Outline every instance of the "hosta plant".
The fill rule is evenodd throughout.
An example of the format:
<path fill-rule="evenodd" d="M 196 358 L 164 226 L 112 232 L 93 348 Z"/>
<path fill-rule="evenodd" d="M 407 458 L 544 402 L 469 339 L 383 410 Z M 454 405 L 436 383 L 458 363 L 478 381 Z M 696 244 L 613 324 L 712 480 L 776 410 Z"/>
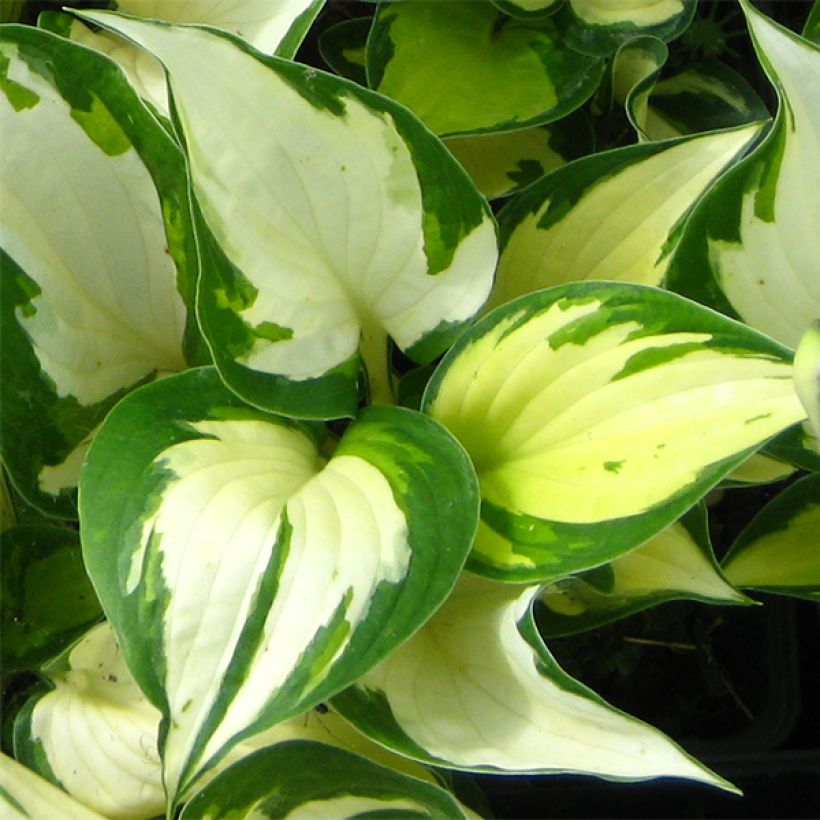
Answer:
<path fill-rule="evenodd" d="M 37 817 L 476 816 L 451 773 L 583 773 L 624 782 L 669 775 L 734 789 L 658 730 L 619 710 L 561 668 L 549 651 L 549 636 L 584 631 L 678 596 L 723 605 L 750 603 L 741 587 L 816 598 L 820 592 L 818 461 L 820 252 L 820 70 L 814 9 L 802 34 L 742 1 L 734 12 L 748 29 L 748 77 L 685 37 L 707 18 L 694 0 L 329 4 L 318 2 L 121 2 L 35 9 L 0 30 L 3 432 L 2 662 L 6 715 L 0 789 L 4 815 Z M 740 535 L 720 566 L 710 545 L 708 499 L 713 488 L 789 480 Z"/>

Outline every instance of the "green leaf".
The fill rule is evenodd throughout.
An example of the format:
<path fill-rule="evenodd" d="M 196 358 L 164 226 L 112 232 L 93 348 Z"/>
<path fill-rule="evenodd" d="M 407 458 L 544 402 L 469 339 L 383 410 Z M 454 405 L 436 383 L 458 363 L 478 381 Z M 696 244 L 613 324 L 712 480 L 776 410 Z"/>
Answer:
<path fill-rule="evenodd" d="M 656 285 L 662 280 L 670 261 L 670 252 L 675 246 L 678 227 L 694 203 L 722 171 L 742 152 L 759 133 L 759 124 L 738 129 L 679 140 L 625 147 L 584 157 L 555 170 L 516 197 L 499 214 L 502 251 L 496 285 L 489 304 L 497 306 L 516 297 L 546 287 L 587 279 L 605 279 Z"/>
<path fill-rule="evenodd" d="M 469 550 L 477 520 L 478 498 L 473 470 L 465 453 L 442 427 L 417 412 L 395 407 L 368 407 L 348 429 L 328 462 L 321 456 L 314 428 L 253 410 L 226 390 L 213 369 L 198 369 L 159 381 L 131 394 L 111 412 L 92 447 L 79 491 L 84 558 L 106 613 L 116 629 L 130 669 L 150 700 L 163 710 L 168 726 L 162 747 L 165 781 L 171 801 L 239 740 L 302 711 L 350 683 L 415 631 L 447 596 Z"/>
<path fill-rule="evenodd" d="M 115 6 L 120 13 L 179 24 L 205 25 L 233 33 L 264 53 L 290 58 L 294 56 L 310 25 L 323 7 L 325 0 L 188 0 L 184 2 L 169 2 L 165 0 L 117 0 Z M 60 33 L 68 27 L 68 36 L 81 44 L 106 54 L 121 66 L 135 90 L 162 113 L 167 115 L 169 111 L 165 74 L 157 60 L 135 46 L 123 43 L 122 39 L 105 31 L 93 31 L 75 18 L 66 24 L 65 15 L 46 12 L 38 24 Z"/>
<path fill-rule="evenodd" d="M 102 816 L 91 810 L 74 800 L 64 792 L 5 754 L 0 753 L 0 810 L 5 818 L 27 818 L 31 820 L 48 817 L 54 820 L 102 820 Z"/>
<path fill-rule="evenodd" d="M 164 811 L 165 802 L 157 740 L 161 713 L 147 701 L 130 674 L 107 622 L 95 627 L 71 649 L 64 667 L 49 670 L 48 675 L 54 685 L 52 690 L 28 701 L 15 720 L 15 753 L 20 760 L 44 777 L 65 789 L 72 797 L 106 817 L 152 817 Z"/>
<path fill-rule="evenodd" d="M 609 0 L 568 0 L 567 4 L 562 7 L 556 18 L 562 36 L 572 48 L 589 55 L 606 56 L 614 53 L 621 44 L 635 36 L 648 35 L 668 42 L 682 33 L 691 23 L 696 7 L 696 0 L 631 0 L 627 2 L 613 2 Z"/>
<path fill-rule="evenodd" d="M 820 46 L 820 0 L 814 0 L 814 4 L 810 10 L 802 32 L 802 36 Z"/>
<path fill-rule="evenodd" d="M 746 2 L 742 3 L 758 55 L 776 88 L 780 102 L 776 120 L 762 144 L 717 182 L 693 211 L 670 265 L 667 282 L 670 288 L 733 315 L 793 348 L 807 327 L 820 313 L 820 279 L 817 275 L 817 259 L 820 252 L 820 68 L 820 48 L 768 20 Z"/>
<path fill-rule="evenodd" d="M 390 3 L 379 7 L 367 46 L 367 71 L 371 86 L 412 109 L 431 130 L 440 135 L 487 132 L 526 127 L 557 120 L 579 107 L 592 95 L 602 76 L 603 62 L 580 54 L 563 45 L 551 20 L 526 21 L 509 18 L 487 2 L 445 3 L 436 2 Z"/>
<path fill-rule="evenodd" d="M 0 654 L 3 672 L 36 668 L 57 655 L 87 630 L 101 615 L 100 606 L 83 566 L 78 535 L 76 530 L 47 526 L 28 525 L 9 528 L 2 533 L 2 591 L 0 607 L 2 614 Z"/>
<path fill-rule="evenodd" d="M 300 65 L 258 55 L 235 38 L 200 29 L 162 26 L 97 12 L 83 15 L 136 40 L 164 59 L 188 154 L 193 189 L 200 212 L 198 227 L 204 254 L 197 313 L 224 381 L 247 401 L 275 412 L 302 417 L 329 418 L 354 415 L 358 401 L 356 382 L 359 359 L 366 364 L 373 400 L 390 403 L 392 396 L 387 364 L 387 335 L 420 364 L 442 353 L 485 300 L 490 288 L 497 252 L 493 222 L 486 203 L 448 152 L 402 107 L 348 82 Z M 278 340 L 259 330 L 270 322 L 280 328 Z"/>
<path fill-rule="evenodd" d="M 470 454 L 482 489 L 482 519 L 469 567 L 483 574 L 511 581 L 544 580 L 602 564 L 634 548 L 673 522 L 764 441 L 802 418 L 803 411 L 791 385 L 790 352 L 757 332 L 670 293 L 642 286 L 595 282 L 574 284 L 532 294 L 498 308 L 465 333 L 441 363 L 426 389 L 422 408 L 450 430 Z"/>
<path fill-rule="evenodd" d="M 587 117 L 570 115 L 556 123 L 499 133 L 449 137 L 443 142 L 465 168 L 482 194 L 489 198 L 507 196 L 531 184 L 548 172 L 592 151 L 592 133 Z"/>
<path fill-rule="evenodd" d="M 552 582 L 539 592 L 538 600 L 543 604 L 538 617 L 539 632 L 545 639 L 567 635 L 595 628 L 662 602 L 679 599 L 689 599 L 718 604 L 747 604 L 752 602 L 732 587 L 721 574 L 712 551 L 707 529 L 705 509 L 697 506 L 679 521 L 671 525 L 642 545 L 606 565 Z"/>
<path fill-rule="evenodd" d="M 768 110 L 756 92 L 743 77 L 719 61 L 713 59 L 695 63 L 688 63 L 684 69 L 671 76 L 659 80 L 652 89 L 643 126 L 648 139 L 658 140 L 740 126 L 753 122 L 761 122 L 769 118 Z"/>
<path fill-rule="evenodd" d="M 319 37 L 318 46 L 322 58 L 336 73 L 363 86 L 367 85 L 365 62 L 365 49 L 373 18 L 365 17 L 345 20 L 323 31 Z"/>
<path fill-rule="evenodd" d="M 131 90 L 115 65 L 105 58 L 56 36 L 28 27 L 7 25 L 0 36 L 0 72 L 16 91 L 0 93 L 0 112 L 3 118 L 3 148 L 0 164 L 2 278 L 3 460 L 16 486 L 26 499 L 52 515 L 75 516 L 72 492 L 92 432 L 118 397 L 158 371 L 184 369 L 187 360 L 202 360 L 198 331 L 185 305 L 193 305 L 197 254 L 189 215 L 183 157 L 176 146 Z"/>
<path fill-rule="evenodd" d="M 304 740 L 296 740 L 259 750 L 221 773 L 185 806 L 180 820 L 225 818 L 344 817 L 467 818 L 455 799 L 441 788 L 390 770 L 358 756 L 331 746 Z"/>
<path fill-rule="evenodd" d="M 723 562 L 724 572 L 731 582 L 742 587 L 820 600 L 820 551 L 818 547 L 818 534 L 820 530 L 820 475 L 812 474 L 797 481 L 777 496 L 759 512 L 738 537 Z"/>
<path fill-rule="evenodd" d="M 632 780 L 668 775 L 691 778 L 726 787 L 730 786 L 686 755 L 660 732 L 614 709 L 560 669 L 537 634 L 530 607 L 537 588 L 494 583 L 465 573 L 447 603 L 411 640 L 331 702 L 342 715 L 379 742 L 402 753 L 441 766 L 488 772 L 588 773 L 615 780 Z"/>

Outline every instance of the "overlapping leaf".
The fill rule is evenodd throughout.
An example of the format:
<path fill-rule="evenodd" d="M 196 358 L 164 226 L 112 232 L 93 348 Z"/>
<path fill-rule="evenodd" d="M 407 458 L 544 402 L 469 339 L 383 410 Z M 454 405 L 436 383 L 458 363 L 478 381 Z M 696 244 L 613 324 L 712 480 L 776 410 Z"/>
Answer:
<path fill-rule="evenodd" d="M 71 650 L 64 663 L 47 671 L 54 685 L 52 690 L 30 700 L 15 719 L 15 753 L 18 759 L 49 780 L 61 786 L 78 801 L 109 818 L 148 818 L 163 813 L 165 805 L 157 740 L 161 714 L 145 698 L 131 676 L 107 623 L 102 623 L 90 631 Z"/>
<path fill-rule="evenodd" d="M 468 770 L 504 772 L 586 772 L 614 779 L 638 779 L 666 775 L 688 777 L 727 787 L 726 783 L 687 756 L 660 732 L 614 709 L 560 669 L 539 638 L 532 619 L 531 604 L 536 589 L 496 583 L 464 573 L 448 602 L 409 642 L 331 702 L 342 715 L 378 741 L 407 755 L 436 764 Z"/>
<path fill-rule="evenodd" d="M 80 491 L 84 557 L 104 608 L 117 631 L 129 666 L 148 697 L 162 709 L 169 723 L 162 750 L 170 800 L 239 741 L 322 700 L 368 669 L 423 623 L 447 595 L 467 555 L 476 524 L 478 499 L 473 470 L 464 452 L 439 424 L 411 410 L 369 407 L 347 431 L 328 463 L 320 454 L 312 428 L 250 409 L 224 388 L 214 369 L 199 369 L 146 386 L 125 399 L 109 415 L 92 448 Z"/>
<path fill-rule="evenodd" d="M 60 818 L 60 820 L 103 820 L 102 816 L 82 805 L 48 781 L 40 777 L 31 770 L 0 752 L 0 808 L 6 818 L 30 818 L 39 817 Z"/>
<path fill-rule="evenodd" d="M 761 334 L 674 295 L 657 289 L 612 283 L 580 283 L 539 292 L 497 308 L 463 336 L 440 365 L 425 391 L 423 408 L 459 438 L 475 465 L 482 492 L 482 520 L 471 557 L 471 568 L 490 576 L 519 581 L 554 578 L 609 561 L 646 541 L 676 519 L 763 442 L 805 415 L 792 386 L 788 351 Z"/>
<path fill-rule="evenodd" d="M 453 796 L 438 786 L 403 775 L 343 750 L 306 740 L 296 740 L 259 750 L 222 772 L 186 805 L 181 816 L 181 820 L 201 820 L 226 817 L 238 818 L 329 817 L 354 817 L 367 816 L 464 819 L 468 817 Z"/>
<path fill-rule="evenodd" d="M 496 133 L 451 137 L 444 140 L 448 148 L 465 168 L 482 194 L 490 198 L 507 196 L 531 184 L 548 172 L 592 151 L 592 133 L 588 121 L 580 115 L 569 117 L 547 125 Z"/>
<path fill-rule="evenodd" d="M 665 274 L 676 239 L 675 230 L 687 212 L 718 175 L 749 145 L 759 132 L 759 126 L 753 125 L 739 129 L 681 140 L 627 147 L 584 157 L 554 171 L 510 202 L 499 214 L 502 249 L 497 281 L 490 302 L 497 306 L 513 298 L 546 287 L 587 279 L 604 279 L 658 285 Z"/>
<path fill-rule="evenodd" d="M 724 572 L 733 583 L 742 587 L 771 591 L 820 600 L 820 475 L 814 474 L 805 477 L 791 485 L 760 511 L 739 536 L 723 562 Z"/>
<path fill-rule="evenodd" d="M 0 654 L 3 672 L 25 669 L 34 669 L 59 654 L 88 629 L 102 615 L 94 591 L 83 567 L 78 536 L 74 530 L 49 526 L 28 526 L 11 527 L 3 532 L 0 607 L 2 614 L 2 639 Z"/>
<path fill-rule="evenodd" d="M 665 529 L 649 541 L 608 564 L 576 575 L 571 575 L 547 585 L 539 594 L 538 599 L 544 605 L 539 611 L 537 620 L 540 634 L 547 639 L 592 629 L 662 602 L 684 598 L 719 604 L 742 604 L 751 602 L 730 585 L 721 574 L 711 548 L 706 523 L 705 508 L 695 508 L 678 522 Z"/>
<path fill-rule="evenodd" d="M 820 315 L 820 278 L 817 274 L 817 260 L 820 255 L 820 47 L 773 23 L 744 1 L 743 6 L 758 55 L 777 90 L 780 102 L 775 124 L 757 149 L 716 183 L 693 212 L 669 268 L 668 286 L 741 319 L 793 348 L 809 324 Z"/>
<path fill-rule="evenodd" d="M 372 87 L 408 106 L 437 134 L 475 133 L 526 127 L 559 119 L 579 107 L 593 93 L 602 76 L 603 62 L 580 54 L 562 43 L 551 20 L 518 20 L 506 16 L 488 2 L 449 3 L 417 2 L 386 4 L 378 10 L 367 48 L 367 74 Z"/>
<path fill-rule="evenodd" d="M 163 0 L 117 0 L 116 7 L 119 12 L 149 19 L 157 19 L 179 24 L 207 25 L 236 34 L 264 53 L 293 57 L 307 30 L 324 4 L 324 0 L 188 0 L 184 2 Z M 40 25 L 68 36 L 80 43 L 108 55 L 122 67 L 137 92 L 165 115 L 169 111 L 164 72 L 160 64 L 149 54 L 104 31 L 93 31 L 81 22 L 61 14 L 47 12 L 40 18 Z"/>
<path fill-rule="evenodd" d="M 495 233 L 487 205 L 458 164 L 405 109 L 360 87 L 310 68 L 256 54 L 235 38 L 210 31 L 153 24 L 89 11 L 84 16 L 129 36 L 161 58 L 166 67 L 189 159 L 193 189 L 201 215 L 198 227 L 205 257 L 198 298 L 198 315 L 223 379 L 246 400 L 277 412 L 304 417 L 330 418 L 354 414 L 358 400 L 356 384 L 360 358 L 366 363 L 373 399 L 391 399 L 387 361 L 387 335 L 420 364 L 442 353 L 488 296 L 496 258 Z"/>
<path fill-rule="evenodd" d="M 2 330 L 3 404 L 3 459 L 19 490 L 45 511 L 69 517 L 74 514 L 70 494 L 93 430 L 120 395 L 160 370 L 178 370 L 201 355 L 196 349 L 198 333 L 184 305 L 193 303 L 196 256 L 188 209 L 183 158 L 175 144 L 139 101 L 113 62 L 58 37 L 29 27 L 8 26 L 2 32 L 0 113 L 3 119 L 3 149 L 0 161 L 3 299 Z"/>
<path fill-rule="evenodd" d="M 621 44 L 635 36 L 649 35 L 667 42 L 682 33 L 689 26 L 695 12 L 696 0 L 611 0 L 568 0 L 556 17 L 562 36 L 573 48 L 591 55 L 605 56 L 614 53 Z"/>

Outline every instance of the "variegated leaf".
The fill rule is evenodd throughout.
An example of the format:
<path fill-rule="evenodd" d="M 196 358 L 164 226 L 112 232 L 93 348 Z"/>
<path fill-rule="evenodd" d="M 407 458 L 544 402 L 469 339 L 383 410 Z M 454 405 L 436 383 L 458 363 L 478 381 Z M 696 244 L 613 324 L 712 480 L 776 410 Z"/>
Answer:
<path fill-rule="evenodd" d="M 250 409 L 224 388 L 213 368 L 190 371 L 147 386 L 127 397 L 109 415 L 92 447 L 80 490 L 83 549 L 87 567 L 133 673 L 150 700 L 163 710 L 168 724 L 162 747 L 165 781 L 171 801 L 238 741 L 310 707 L 357 678 L 415 630 L 446 597 L 468 553 L 476 525 L 478 501 L 474 473 L 465 453 L 440 425 L 412 410 L 371 406 L 349 427 L 329 461 L 322 457 L 314 428 Z"/>
<path fill-rule="evenodd" d="M 614 53 L 622 43 L 636 36 L 649 35 L 667 42 L 681 34 L 691 23 L 696 7 L 696 0 L 569 0 L 556 17 L 562 36 L 572 48 L 590 55 L 605 56 Z"/>
<path fill-rule="evenodd" d="M 100 606 L 83 566 L 78 536 L 75 530 L 50 526 L 22 525 L 5 530 L 2 534 L 2 575 L 0 579 L 0 613 L 2 611 L 0 653 L 4 673 L 26 669 L 36 669 L 43 663 L 55 657 L 85 632 L 101 615 Z"/>
<path fill-rule="evenodd" d="M 89 809 L 76 801 L 63 791 L 5 754 L 0 752 L 0 814 L 9 820 L 34 820 L 34 818 L 48 818 L 52 820 L 104 820 L 103 816 Z"/>
<path fill-rule="evenodd" d="M 505 132 L 451 137 L 444 140 L 448 148 L 468 172 L 481 193 L 490 198 L 507 196 L 531 184 L 548 172 L 592 151 L 592 132 L 588 121 L 584 116 L 571 116 L 555 123 Z"/>
<path fill-rule="evenodd" d="M 812 473 L 791 485 L 761 510 L 738 537 L 723 562 L 724 573 L 733 583 L 742 587 L 786 594 L 820 600 L 820 475 Z"/>
<path fill-rule="evenodd" d="M 597 283 L 580 283 L 542 291 L 504 305 L 486 316 L 459 340 L 439 366 L 425 392 L 423 408 L 456 435 L 472 458 L 482 490 L 482 518 L 469 567 L 488 576 L 518 581 L 548 579 L 603 564 L 641 544 L 673 522 L 764 441 L 804 417 L 792 385 L 788 351 L 763 335 L 673 294 L 644 286 Z"/>
<path fill-rule="evenodd" d="M 196 254 L 189 214 L 183 158 L 177 147 L 130 89 L 114 63 L 73 43 L 30 27 L 7 26 L 0 41 L 0 115 L 3 121 L 3 150 L 0 156 L 2 275 L 3 460 L 19 490 L 30 501 L 49 513 L 70 517 L 75 514 L 71 496 L 86 449 L 95 428 L 120 395 L 157 372 L 184 368 L 187 360 L 201 359 L 196 324 L 186 314 L 185 302 L 192 306 L 196 271 Z"/>
<path fill-rule="evenodd" d="M 811 424 L 806 420 L 802 424 L 798 424 L 774 438 L 765 448 L 766 454 L 800 468 L 815 472 L 820 472 L 820 440 L 814 433 Z"/>
<path fill-rule="evenodd" d="M 258 750 L 222 772 L 186 805 L 180 820 L 204 820 L 227 817 L 277 820 L 284 817 L 303 820 L 311 818 L 373 817 L 451 818 L 465 820 L 468 816 L 452 795 L 437 786 L 397 773 L 356 755 L 331 746 L 304 740 L 297 740 Z"/>
<path fill-rule="evenodd" d="M 663 41 L 655 37 L 643 35 L 629 39 L 620 46 L 614 55 L 611 68 L 612 76 L 611 82 L 613 98 L 624 108 L 628 119 L 640 141 L 648 140 L 647 127 L 649 98 L 668 56 L 668 49 Z"/>
<path fill-rule="evenodd" d="M 423 2 L 383 4 L 377 12 L 367 47 L 367 74 L 372 87 L 412 109 L 435 134 L 446 135 L 510 130 L 557 120 L 579 107 L 592 95 L 602 76 L 603 61 L 585 56 L 562 44 L 552 20 L 516 20 L 505 15 L 488 2 Z"/>
<path fill-rule="evenodd" d="M 161 713 L 146 700 L 122 659 L 111 626 L 106 621 L 89 632 L 65 657 L 45 670 L 53 685 L 52 690 L 34 697 L 22 710 L 15 725 L 15 745 L 19 757 L 44 777 L 67 789 L 75 799 L 109 817 L 153 817 L 164 811 L 165 801 L 158 745 Z M 414 761 L 395 754 L 374 743 L 333 713 L 314 710 L 276 725 L 235 746 L 218 765 L 205 776 L 203 782 L 260 748 L 298 739 L 336 746 L 414 778 L 438 784 L 431 772 Z"/>
<path fill-rule="evenodd" d="M 519 17 L 525 19 L 540 18 L 555 13 L 558 9 L 563 0 L 491 0 L 500 10 L 513 17 Z"/>
<path fill-rule="evenodd" d="M 499 214 L 502 249 L 497 281 L 489 304 L 497 306 L 518 296 L 546 287 L 587 279 L 604 279 L 658 285 L 666 272 L 676 240 L 676 231 L 687 212 L 714 180 L 758 136 L 760 125 L 751 125 L 738 129 L 667 142 L 625 147 L 579 159 L 556 170 L 512 200 Z"/>
<path fill-rule="evenodd" d="M 642 126 L 647 137 L 652 140 L 668 139 L 686 135 L 740 126 L 747 123 L 764 121 L 769 118 L 768 110 L 756 92 L 742 76 L 724 64 L 714 59 L 686 65 L 684 69 L 655 83 L 648 102 Z"/>
<path fill-rule="evenodd" d="M 731 586 L 721 574 L 711 547 L 704 508 L 696 507 L 679 521 L 669 526 L 644 544 L 603 566 L 552 582 L 539 593 L 538 600 L 544 605 L 537 614 L 539 632 L 546 639 L 575 633 L 594 628 L 663 602 L 678 599 L 690 599 L 719 604 L 747 604 L 752 602 Z"/>
<path fill-rule="evenodd" d="M 116 7 L 119 12 L 137 17 L 162 20 L 178 24 L 194 24 L 211 26 L 237 35 L 262 52 L 290 58 L 294 56 L 309 27 L 324 5 L 324 0 L 170 0 L 117 0 Z M 40 18 L 40 25 L 67 36 L 81 44 L 107 54 L 122 67 L 135 91 L 166 115 L 169 111 L 165 75 L 159 62 L 144 51 L 104 31 L 93 31 L 81 22 L 61 14 L 47 12 Z"/>
<path fill-rule="evenodd" d="M 71 650 L 64 663 L 47 670 L 54 689 L 28 701 L 15 720 L 15 752 L 20 760 L 47 779 L 63 788 L 77 800 L 108 818 L 150 818 L 162 813 L 166 807 L 157 742 L 161 713 L 147 701 L 133 679 L 116 644 L 109 624 L 105 622 L 91 629 Z"/>
<path fill-rule="evenodd" d="M 668 775 L 686 777 L 732 788 L 683 752 L 660 732 L 618 711 L 560 669 L 537 634 L 530 607 L 537 588 L 495 583 L 465 573 L 445 605 L 410 641 L 333 700 L 332 705 L 348 720 L 379 742 L 406 755 L 442 766 L 467 770 L 499 772 L 583 772 L 612 779 L 631 780 Z"/>
<path fill-rule="evenodd" d="M 357 376 L 361 359 L 366 365 L 373 400 L 392 402 L 387 353 L 388 334 L 409 357 L 423 364 L 443 352 L 485 300 L 490 289 L 497 253 L 494 226 L 487 204 L 449 153 L 403 108 L 354 84 L 300 65 L 258 55 L 231 36 L 210 31 L 152 24 L 98 12 L 83 15 L 130 37 L 164 60 L 188 153 L 194 193 L 202 215 L 198 225 L 204 260 L 198 297 L 198 316 L 224 381 L 247 401 L 273 411 L 302 417 L 331 418 L 354 414 L 358 403 Z"/>
<path fill-rule="evenodd" d="M 771 22 L 744 0 L 743 6 L 758 55 L 777 90 L 780 102 L 775 124 L 755 151 L 716 183 L 692 213 L 670 265 L 667 284 L 673 289 L 735 316 L 793 348 L 809 324 L 820 315 L 820 278 L 817 274 L 817 260 L 820 255 L 820 48 Z"/>

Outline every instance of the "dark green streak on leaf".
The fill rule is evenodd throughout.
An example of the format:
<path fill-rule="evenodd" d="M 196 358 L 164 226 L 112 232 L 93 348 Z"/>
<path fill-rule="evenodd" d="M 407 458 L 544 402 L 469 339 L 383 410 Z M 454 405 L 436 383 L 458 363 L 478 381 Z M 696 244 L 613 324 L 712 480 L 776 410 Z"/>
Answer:
<path fill-rule="evenodd" d="M 274 342 L 290 339 L 294 336 L 291 328 L 284 327 L 272 322 L 265 321 L 253 327 L 253 332 L 259 337 Z"/>
<path fill-rule="evenodd" d="M 31 817 L 31 816 L 20 803 L 16 801 L 12 795 L 4 788 L 0 785 L 0 798 L 23 816 L 26 817 Z"/>
<path fill-rule="evenodd" d="M 131 142 L 102 101 L 92 93 L 90 109 L 88 111 L 75 109 L 71 109 L 71 116 L 83 129 L 92 141 L 109 156 L 116 156 L 127 152 L 132 146 Z"/>
<path fill-rule="evenodd" d="M 617 474 L 621 469 L 625 461 L 621 460 L 619 461 L 610 461 L 604 462 L 603 466 L 604 470 Z"/>
<path fill-rule="evenodd" d="M 781 110 L 780 117 L 767 142 L 768 153 L 766 162 L 762 165 L 760 178 L 754 200 L 754 210 L 755 216 L 767 223 L 775 223 L 775 206 L 780 170 L 785 151 L 786 130 L 784 124 L 784 118 Z"/>
<path fill-rule="evenodd" d="M 546 171 L 540 162 L 534 159 L 522 159 L 517 161 L 517 170 L 508 172 L 507 175 L 511 181 L 515 182 L 518 186 L 523 187 L 529 184 L 544 175 Z"/>
<path fill-rule="evenodd" d="M 748 419 L 744 421 L 744 425 L 748 425 L 760 420 L 766 419 L 771 417 L 772 413 L 764 413 L 757 416 Z"/>
<path fill-rule="evenodd" d="M 39 95 L 8 77 L 8 69 L 11 62 L 5 54 L 0 53 L 0 88 L 1 89 L 16 112 L 32 108 L 40 101 Z"/>
<path fill-rule="evenodd" d="M 290 550 L 292 528 L 285 509 L 281 516 L 280 528 L 267 565 L 260 578 L 240 634 L 235 644 L 232 656 L 222 675 L 222 684 L 218 695 L 201 725 L 195 742 L 180 774 L 179 790 L 180 794 L 198 774 L 202 765 L 201 755 L 214 732 L 224 718 L 235 695 L 246 679 L 248 670 L 264 640 L 264 627 L 276 596 L 280 591 L 280 581 Z M 229 749 L 225 748 L 208 762 L 208 766 Z"/>
<path fill-rule="evenodd" d="M 615 381 L 635 374 L 639 372 L 657 367 L 695 352 L 703 351 L 704 347 L 703 343 L 691 342 L 650 348 L 639 352 L 630 357 L 619 372 L 612 377 L 611 381 Z"/>

